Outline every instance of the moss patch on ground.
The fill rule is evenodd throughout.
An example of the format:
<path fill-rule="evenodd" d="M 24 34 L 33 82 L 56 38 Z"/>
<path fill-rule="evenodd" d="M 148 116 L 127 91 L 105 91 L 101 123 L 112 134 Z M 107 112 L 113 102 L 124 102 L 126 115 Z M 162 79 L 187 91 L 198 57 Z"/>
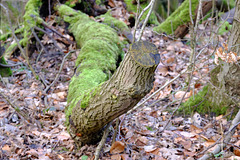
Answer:
<path fill-rule="evenodd" d="M 122 49 L 123 45 L 119 38 L 117 33 L 114 29 L 109 26 L 104 24 L 98 23 L 89 18 L 89 16 L 79 11 L 78 12 L 69 7 L 65 5 L 61 5 L 56 8 L 64 19 L 64 21 L 70 23 L 69 29 L 73 34 L 76 40 L 78 45 L 81 49 L 76 62 L 76 67 L 77 67 L 75 75 L 72 78 L 69 86 L 68 101 L 68 106 L 66 110 L 66 117 L 68 117 L 72 114 L 73 108 L 80 104 L 81 108 L 85 108 L 88 106 L 90 97 L 94 96 L 100 85 L 102 83 L 111 77 L 111 75 L 117 68 L 116 64 L 119 56 L 123 53 Z M 68 123 L 68 118 L 67 119 L 67 125 Z"/>
<path fill-rule="evenodd" d="M 189 22 L 190 22 L 189 7 L 189 1 L 184 1 L 178 8 L 178 9 L 173 12 L 165 21 L 153 29 L 155 31 L 159 33 L 165 32 L 165 33 L 169 34 L 173 34 L 177 27 L 181 25 L 186 24 Z M 192 9 L 192 17 L 194 20 L 195 12 L 195 11 L 198 5 L 198 0 L 194 0 L 190 1 L 193 3 L 191 5 Z"/>
<path fill-rule="evenodd" d="M 208 98 L 212 96 L 211 90 L 210 92 L 209 88 L 210 88 L 209 86 L 205 86 L 199 93 L 191 97 L 184 103 L 183 103 L 178 111 L 181 113 L 186 113 L 184 114 L 190 115 L 194 113 L 195 112 L 197 112 L 201 114 L 207 114 L 214 113 L 217 115 L 226 114 L 226 113 L 228 110 L 228 106 L 222 103 L 221 104 L 217 104 L 211 101 L 212 100 Z"/>

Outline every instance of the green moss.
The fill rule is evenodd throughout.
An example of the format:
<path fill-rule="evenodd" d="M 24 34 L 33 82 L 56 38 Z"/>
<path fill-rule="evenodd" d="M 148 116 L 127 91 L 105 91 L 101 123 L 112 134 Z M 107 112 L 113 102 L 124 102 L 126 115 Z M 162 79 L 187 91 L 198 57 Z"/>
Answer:
<path fill-rule="evenodd" d="M 20 40 L 20 45 L 25 46 L 29 42 L 29 38 L 32 33 L 30 29 L 38 24 L 40 24 L 44 21 L 40 18 L 39 13 L 39 7 L 42 5 L 41 0 L 29 0 L 26 5 L 25 8 L 25 13 L 23 17 L 24 19 L 23 26 L 25 27 L 20 28 L 15 31 L 15 34 L 22 33 L 23 33 L 23 39 Z M 6 55 L 10 54 L 17 45 L 17 43 L 12 43 L 6 50 Z M 10 36 L 11 36 L 11 32 L 8 32 L 8 33 L 1 36 L 1 40 L 5 40 L 6 39 Z"/>
<path fill-rule="evenodd" d="M 101 0 L 97 0 L 95 1 L 97 5 L 99 5 L 103 4 Z"/>
<path fill-rule="evenodd" d="M 65 2 L 65 6 L 66 5 L 72 8 L 76 6 L 77 3 L 81 3 L 81 0 L 75 1 L 77 0 L 69 0 Z"/>
<path fill-rule="evenodd" d="M 41 4 L 41 0 L 29 0 L 26 5 L 25 8 L 25 13 L 23 17 L 24 19 L 24 39 L 26 39 L 21 42 L 23 42 L 22 45 L 25 46 L 26 46 L 27 43 L 30 35 L 31 35 L 31 28 L 37 25 L 42 23 L 43 21 L 40 17 L 39 13 L 39 9 L 42 3 Z"/>
<path fill-rule="evenodd" d="M 17 46 L 17 43 L 16 42 L 12 44 L 6 49 L 5 53 L 6 55 L 10 55 Z"/>
<path fill-rule="evenodd" d="M 124 1 L 127 5 L 127 9 L 128 11 L 132 11 L 136 13 L 137 11 L 137 5 L 133 4 L 132 5 L 132 0 L 124 0 Z M 148 21 L 151 25 L 152 24 L 158 25 L 159 23 L 157 19 L 157 18 L 154 13 L 151 13 L 151 14 Z M 141 19 L 139 20 L 143 20 L 145 19 L 147 14 L 149 10 L 149 8 L 143 15 Z M 141 6 L 142 9 L 146 7 L 148 4 L 149 3 L 142 3 Z"/>
<path fill-rule="evenodd" d="M 70 23 L 69 29 L 74 35 L 78 45 L 78 46 L 82 47 L 77 59 L 76 64 L 77 69 L 75 74 L 71 80 L 69 87 L 68 98 L 68 106 L 66 109 L 66 114 L 67 126 L 68 124 L 68 118 L 72 113 L 73 108 L 80 105 L 81 108 L 85 108 L 88 107 L 90 99 L 93 97 L 100 87 L 101 83 L 107 80 L 111 75 L 110 75 L 116 68 L 116 63 L 119 56 L 122 52 L 122 48 L 123 46 L 115 30 L 112 28 L 104 24 L 98 23 L 89 18 L 87 15 L 79 11 L 78 12 L 69 7 L 65 5 L 62 5 L 57 8 L 60 14 L 66 22 Z"/>
<path fill-rule="evenodd" d="M 12 44 L 6 49 L 5 54 L 7 55 L 11 55 L 15 48 L 17 47 L 17 43 L 16 42 Z M 27 37 L 22 39 L 19 41 L 19 43 L 20 45 L 27 44 L 29 40 Z"/>
<path fill-rule="evenodd" d="M 4 41 L 12 35 L 12 32 L 10 31 L 6 33 L 2 35 L 1 34 L 0 40 L 3 40 Z M 19 28 L 13 32 L 16 34 L 22 33 L 24 31 L 24 27 L 20 28 Z"/>
<path fill-rule="evenodd" d="M 195 112 L 197 112 L 201 114 L 205 114 L 214 113 L 217 115 L 226 114 L 227 110 L 228 112 L 228 108 L 224 103 L 218 104 L 217 104 L 213 102 L 208 98 L 212 96 L 212 95 L 210 91 L 208 90 L 209 86 L 205 86 L 198 94 L 191 97 L 184 103 L 182 104 L 180 109 L 178 110 L 181 114 L 182 112 L 188 115 L 190 115 Z"/>
<path fill-rule="evenodd" d="M 12 73 L 11 68 L 5 67 L 1 67 L 0 65 L 0 75 L 3 77 L 7 77 L 12 75 Z M 0 63 L 3 64 L 7 64 L 6 59 L 5 61 L 4 57 L 1 57 L 0 59 Z"/>
<path fill-rule="evenodd" d="M 221 26 L 219 29 L 218 33 L 219 35 L 223 35 L 225 33 L 229 32 L 231 30 L 232 26 L 233 25 L 229 24 L 226 20 L 225 22 L 220 22 L 220 26 Z"/>
<path fill-rule="evenodd" d="M 231 9 L 235 7 L 235 0 L 222 0 L 223 7 L 224 6 L 229 6 L 230 10 Z"/>
<path fill-rule="evenodd" d="M 129 43 L 128 40 L 130 41 L 133 40 L 133 34 L 132 36 L 131 31 L 128 27 L 124 22 L 117 19 L 113 17 L 112 16 L 110 12 L 109 12 L 105 13 L 105 14 L 95 18 L 97 19 L 101 19 L 103 24 L 105 24 L 111 27 L 117 31 L 120 35 L 123 35 L 128 39 L 124 39 L 124 42 L 123 40 L 121 45 L 121 49 L 122 47 L 123 49 L 125 44 L 126 46 Z M 121 56 L 123 60 L 124 54 L 124 53 L 123 51 L 121 55 Z M 123 46 L 122 44 L 124 44 Z"/>
<path fill-rule="evenodd" d="M 184 1 L 178 9 L 173 12 L 165 21 L 158 26 L 153 29 L 155 31 L 159 33 L 165 32 L 165 33 L 169 34 L 173 34 L 177 27 L 181 25 L 186 24 L 189 22 L 190 22 L 189 9 L 189 1 Z M 192 12 L 193 20 L 195 15 L 195 10 L 198 4 L 198 0 L 192 0 Z"/>
<path fill-rule="evenodd" d="M 117 19 L 113 17 L 112 17 L 110 12 L 109 12 L 105 13 L 105 14 L 95 18 L 98 19 L 103 19 L 103 23 L 108 25 L 109 26 L 113 28 L 116 28 L 118 30 L 123 31 L 121 32 L 126 31 L 130 31 L 130 30 L 126 24 L 124 22 Z"/>

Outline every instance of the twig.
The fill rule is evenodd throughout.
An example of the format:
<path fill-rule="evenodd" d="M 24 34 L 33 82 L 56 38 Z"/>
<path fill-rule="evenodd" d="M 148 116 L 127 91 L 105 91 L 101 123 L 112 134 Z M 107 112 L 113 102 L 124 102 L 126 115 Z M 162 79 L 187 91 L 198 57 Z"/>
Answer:
<path fill-rule="evenodd" d="M 137 27 L 141 18 L 146 11 L 151 7 L 152 3 L 152 1 L 153 1 L 155 0 L 151 0 L 148 6 L 143 9 L 139 16 L 138 18 L 137 16 L 137 21 L 136 21 L 134 29 L 133 42 L 135 42 L 135 38 Z"/>
<path fill-rule="evenodd" d="M 205 149 L 199 153 L 196 154 L 196 156 L 202 155 L 203 154 L 209 150 L 211 148 L 220 143 L 220 141 L 222 138 L 223 137 L 219 138 L 218 139 L 214 144 L 213 144 L 209 146 Z"/>
<path fill-rule="evenodd" d="M 170 14 L 170 0 L 168 0 L 168 4 L 167 8 L 168 6 L 167 10 L 168 8 L 167 14 L 168 18 Z"/>
<path fill-rule="evenodd" d="M 45 88 L 44 92 L 47 93 L 47 92 L 50 88 L 51 87 L 53 86 L 59 77 L 60 74 L 63 68 L 63 65 L 66 59 L 70 53 L 75 52 L 75 50 L 71 51 L 69 51 L 64 57 L 61 64 L 60 68 L 54 80 L 50 85 Z"/>
<path fill-rule="evenodd" d="M 61 49 L 54 38 L 48 33 L 44 30 L 36 26 L 34 28 L 39 31 L 43 32 L 44 33 L 52 40 L 54 44 L 61 53 L 63 53 L 62 49 Z"/>
<path fill-rule="evenodd" d="M 185 92 L 180 101 L 178 105 L 175 109 L 171 115 L 171 116 L 168 120 L 163 129 L 158 132 L 159 133 L 163 132 L 165 130 L 172 119 L 172 118 L 175 113 L 179 108 L 187 93 L 187 91 L 190 87 L 190 82 Z"/>
<path fill-rule="evenodd" d="M 199 21 L 200 21 L 200 16 L 202 9 L 202 0 L 199 0 L 198 10 L 197 15 L 197 16 L 194 29 L 194 33 L 196 34 L 197 29 Z M 196 35 L 195 34 L 195 36 L 196 36 Z"/>
<path fill-rule="evenodd" d="M 114 126 L 116 126 L 112 140 L 112 145 L 116 140 L 116 139 L 118 132 L 118 128 L 120 125 L 119 126 L 120 122 L 119 116 L 116 120 L 116 125 Z"/>
<path fill-rule="evenodd" d="M 48 22 L 50 20 L 51 10 L 51 5 L 50 1 L 52 0 L 48 0 L 48 13 L 49 11 L 48 15 L 49 13 L 48 18 Z"/>
<path fill-rule="evenodd" d="M 74 42 L 65 37 L 60 33 L 56 30 L 51 27 L 47 24 L 43 22 L 41 24 L 45 27 L 51 30 L 61 37 L 65 39 L 71 44 L 75 43 Z"/>
<path fill-rule="evenodd" d="M 53 82 L 49 85 L 47 85 L 47 86 L 44 90 L 43 92 L 45 95 L 47 95 L 48 90 L 53 86 L 59 77 L 60 74 L 63 68 L 63 65 L 67 57 L 70 53 L 74 52 L 74 49 L 73 51 L 69 51 L 64 57 L 61 64 L 60 68 Z M 44 98 L 44 103 L 47 108 L 49 108 L 49 106 L 47 102 L 47 96 L 46 96 Z M 41 78 L 43 77 L 40 77 L 42 80 L 44 83 L 44 79 Z"/>
<path fill-rule="evenodd" d="M 95 157 L 94 160 L 98 160 L 99 159 L 99 155 L 102 148 L 105 143 L 106 140 L 109 133 L 109 127 L 111 126 L 112 122 L 108 123 L 108 124 L 105 129 L 104 132 L 104 133 L 100 142 L 99 143 L 99 144 L 96 149 L 95 154 L 94 153 Z"/>
<path fill-rule="evenodd" d="M 137 13 L 136 18 L 137 20 L 134 27 L 133 42 L 132 40 L 133 44 L 135 41 L 135 37 L 137 28 L 139 21 L 138 21 L 140 9 L 141 5 L 140 7 L 140 0 L 137 0 Z"/>
<path fill-rule="evenodd" d="M 4 68 L 8 67 L 6 68 L 13 67 L 23 64 L 21 63 L 11 64 L 7 63 L 9 64 L 4 64 L 0 63 L 0 67 L 6 67 Z"/>
<path fill-rule="evenodd" d="M 189 14 L 192 25 L 194 25 L 194 22 L 192 16 L 192 5 L 191 0 L 189 0 Z"/>
<path fill-rule="evenodd" d="M 140 36 L 139 36 L 137 41 L 140 41 L 143 33 L 143 31 L 145 27 L 152 12 L 154 7 L 155 1 L 156 0 L 151 0 L 150 5 L 151 3 L 150 7 L 151 6 L 149 11 L 146 17 L 140 32 Z"/>
<path fill-rule="evenodd" d="M 23 118 L 29 123 L 28 120 L 29 122 L 29 117 L 25 117 L 27 116 L 23 113 L 21 111 L 18 106 L 17 106 L 13 103 L 12 102 L 8 97 L 4 95 L 4 94 L 0 89 L 0 95 L 9 103 L 19 116 Z"/>
<path fill-rule="evenodd" d="M 48 54 L 48 52 L 44 46 L 41 42 L 37 35 L 33 29 L 32 27 L 31 30 L 35 38 L 38 42 L 46 54 Z"/>

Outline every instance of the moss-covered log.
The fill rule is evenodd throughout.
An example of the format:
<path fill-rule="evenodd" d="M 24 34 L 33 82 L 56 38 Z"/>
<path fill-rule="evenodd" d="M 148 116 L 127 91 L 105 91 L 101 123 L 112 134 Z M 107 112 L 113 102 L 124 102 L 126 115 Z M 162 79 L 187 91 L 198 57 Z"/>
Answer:
<path fill-rule="evenodd" d="M 139 101 L 144 96 L 150 91 L 152 87 L 153 77 L 156 66 L 155 64 L 147 67 L 144 67 L 135 61 L 131 56 L 132 53 L 128 53 L 114 75 L 112 76 L 110 80 L 106 82 L 94 89 L 90 93 L 91 96 L 88 100 L 88 104 L 86 108 L 82 108 L 82 104 L 84 99 L 79 100 L 76 106 L 73 110 L 71 116 L 69 117 L 70 125 L 69 130 L 71 135 L 74 139 L 77 145 L 81 145 L 85 143 L 94 143 L 98 141 L 100 137 L 101 130 L 105 125 L 124 113 L 136 105 Z M 141 48 L 137 48 L 138 51 Z"/>
<path fill-rule="evenodd" d="M 161 33 L 164 32 L 168 34 L 174 34 L 175 30 L 180 26 L 186 25 L 186 27 L 189 21 L 190 23 L 191 17 L 190 19 L 189 8 L 189 2 L 190 1 L 186 0 L 178 7 L 178 9 L 173 12 L 165 21 L 156 27 L 155 26 L 154 31 Z M 191 18 L 194 19 L 195 15 L 195 11 L 198 5 L 198 0 L 191 0 L 192 4 L 191 2 L 192 14 L 190 15 L 194 16 Z"/>
<path fill-rule="evenodd" d="M 105 125 L 130 109 L 144 96 L 149 92 L 152 87 L 153 77 L 156 66 L 159 62 L 160 57 L 155 46 L 147 42 L 139 42 L 131 47 L 129 53 L 125 56 L 124 60 L 111 78 L 111 74 L 116 68 L 116 63 L 119 56 L 122 52 L 121 43 L 115 30 L 106 25 L 95 22 L 82 12 L 78 12 L 64 5 L 61 5 L 56 8 L 63 17 L 66 22 L 70 23 L 69 29 L 74 35 L 81 49 L 77 61 L 77 70 L 69 85 L 68 102 L 68 106 L 66 110 L 66 117 L 68 130 L 70 134 L 75 141 L 77 146 L 79 147 L 84 144 L 96 143 L 100 137 L 102 129 Z M 110 80 L 106 81 L 110 76 Z"/>

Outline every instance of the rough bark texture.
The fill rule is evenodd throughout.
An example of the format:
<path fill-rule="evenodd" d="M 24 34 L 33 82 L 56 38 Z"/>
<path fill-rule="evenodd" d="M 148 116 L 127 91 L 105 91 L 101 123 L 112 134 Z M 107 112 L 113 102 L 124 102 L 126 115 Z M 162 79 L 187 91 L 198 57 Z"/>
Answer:
<path fill-rule="evenodd" d="M 231 35 L 229 39 L 229 47 L 232 46 L 231 49 L 231 50 L 235 52 L 239 55 L 240 55 L 240 17 L 239 19 L 240 15 L 240 1 L 238 0 L 237 0 L 235 8 L 235 12 L 233 21 L 233 25 L 231 31 Z"/>
<path fill-rule="evenodd" d="M 131 52 L 131 47 L 130 52 L 125 56 L 124 60 L 121 64 L 110 80 L 107 81 L 98 87 L 92 90 L 92 94 L 87 107 L 82 109 L 81 104 L 81 99 L 77 104 L 69 118 L 70 125 L 69 129 L 70 133 L 74 140 L 76 145 L 79 147 L 84 144 L 89 144 L 97 142 L 99 140 L 101 131 L 105 125 L 129 110 L 133 107 L 151 90 L 154 77 L 154 72 L 157 66 L 158 60 L 151 55 L 157 53 L 152 50 L 148 53 L 152 59 L 156 63 L 151 65 L 145 66 L 140 63 L 146 59 L 145 57 L 142 61 L 136 61 L 131 54 L 135 54 L 135 52 Z"/>
<path fill-rule="evenodd" d="M 211 95 L 210 99 L 216 104 L 223 106 L 228 107 L 228 109 L 231 104 L 237 105 L 240 101 L 240 69 L 239 64 L 235 64 L 231 63 L 221 62 L 221 64 L 216 67 L 211 73 L 211 81 L 214 86 L 215 87 L 211 86 Z M 236 13 L 235 11 L 233 26 L 231 31 L 231 35 L 229 39 L 229 47 L 230 51 L 234 51 L 235 52 L 239 55 L 240 33 L 240 24 L 239 20 L 240 12 L 240 0 L 237 0 L 236 5 Z"/>
<path fill-rule="evenodd" d="M 239 103 L 240 101 L 239 96 L 240 98 L 240 67 L 238 66 L 240 65 L 223 62 L 222 64 L 217 66 L 211 73 L 211 81 L 214 86 L 215 87 L 211 87 L 210 91 L 211 93 L 211 97 L 210 97 L 213 103 L 222 107 L 231 105 L 234 100 L 235 103 Z"/>

